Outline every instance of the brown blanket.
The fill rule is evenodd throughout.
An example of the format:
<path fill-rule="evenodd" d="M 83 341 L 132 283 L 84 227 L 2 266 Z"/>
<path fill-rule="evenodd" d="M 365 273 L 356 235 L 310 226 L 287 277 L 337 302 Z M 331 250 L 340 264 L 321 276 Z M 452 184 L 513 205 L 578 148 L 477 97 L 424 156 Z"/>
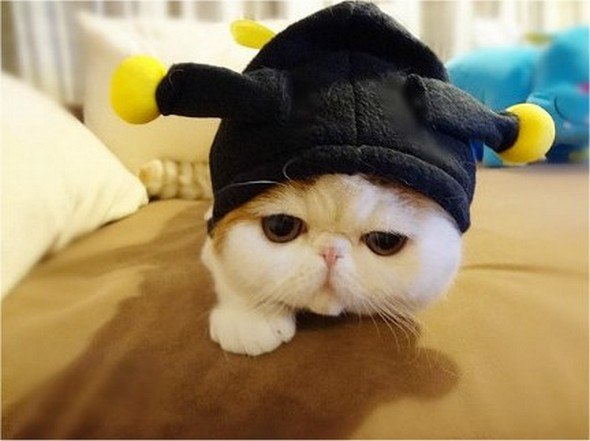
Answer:
<path fill-rule="evenodd" d="M 3 437 L 8 438 L 203 438 L 303 438 L 430 438 L 488 437 L 545 438 L 584 438 L 588 436 L 588 179 L 585 168 L 541 167 L 481 171 L 473 212 L 474 227 L 465 235 L 465 260 L 461 274 L 446 299 L 424 312 L 410 329 L 391 328 L 375 319 L 352 317 L 333 319 L 307 315 L 299 317 L 299 331 L 292 342 L 267 355 L 255 358 L 225 354 L 207 337 L 207 313 L 214 300 L 210 278 L 198 260 L 204 233 L 205 202 L 154 202 L 133 216 L 102 228 L 42 263 L 3 301 L 2 322 Z"/>

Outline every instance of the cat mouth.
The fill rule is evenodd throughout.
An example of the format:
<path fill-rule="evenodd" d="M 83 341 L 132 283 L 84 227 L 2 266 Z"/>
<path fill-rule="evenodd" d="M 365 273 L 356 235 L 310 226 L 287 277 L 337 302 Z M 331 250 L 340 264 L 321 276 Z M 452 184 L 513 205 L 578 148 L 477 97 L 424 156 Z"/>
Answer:
<path fill-rule="evenodd" d="M 320 291 L 326 291 L 334 295 L 335 297 L 335 289 L 332 283 L 331 278 L 329 273 L 320 289 Z"/>
<path fill-rule="evenodd" d="M 334 288 L 328 278 L 322 287 L 314 296 L 308 305 L 308 309 L 316 314 L 332 316 L 338 316 L 344 309 L 344 307 Z"/>
<path fill-rule="evenodd" d="M 314 305 L 310 305 L 309 309 L 310 311 L 319 315 L 332 316 L 338 316 L 342 313 L 344 309 L 341 305 L 337 304 L 330 305 L 326 304 L 320 306 Z"/>

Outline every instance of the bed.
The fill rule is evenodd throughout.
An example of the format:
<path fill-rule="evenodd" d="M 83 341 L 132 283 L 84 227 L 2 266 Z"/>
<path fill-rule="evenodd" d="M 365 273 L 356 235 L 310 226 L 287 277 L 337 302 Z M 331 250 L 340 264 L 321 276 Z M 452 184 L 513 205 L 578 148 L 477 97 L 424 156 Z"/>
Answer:
<path fill-rule="evenodd" d="M 479 170 L 472 229 L 465 235 L 465 259 L 459 276 L 445 299 L 419 315 L 414 327 L 403 330 L 369 318 L 298 316 L 299 331 L 292 342 L 267 355 L 253 358 L 225 353 L 207 337 L 207 314 L 214 301 L 210 277 L 198 259 L 206 228 L 202 219 L 209 202 L 175 200 L 152 202 L 132 215 L 87 234 L 38 264 L 4 300 L 2 311 L 2 437 L 8 438 L 588 438 L 588 171 L 586 166 L 541 166 Z"/>

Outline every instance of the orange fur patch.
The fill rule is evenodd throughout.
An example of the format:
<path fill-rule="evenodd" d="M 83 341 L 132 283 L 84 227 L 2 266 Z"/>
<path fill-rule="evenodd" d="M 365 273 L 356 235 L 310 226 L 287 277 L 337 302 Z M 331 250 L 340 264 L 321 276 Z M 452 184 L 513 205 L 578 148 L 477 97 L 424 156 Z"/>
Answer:
<path fill-rule="evenodd" d="M 287 191 L 294 191 L 304 192 L 308 191 L 315 181 L 314 179 L 302 181 L 292 181 L 274 186 L 265 192 L 243 205 L 235 209 L 222 218 L 214 228 L 212 237 L 214 250 L 218 253 L 221 252 L 227 233 L 237 224 L 243 222 L 261 222 L 259 214 L 261 206 L 273 200 L 281 198 L 282 194 Z"/>
<path fill-rule="evenodd" d="M 305 193 L 313 186 L 317 179 L 317 178 L 301 181 L 291 181 L 277 185 L 271 188 L 245 204 L 235 209 L 222 218 L 217 224 L 214 229 L 212 238 L 214 251 L 220 254 L 228 232 L 237 224 L 243 222 L 261 222 L 260 211 L 261 206 L 273 200 L 279 199 L 286 191 L 293 191 Z M 434 206 L 445 212 L 439 206 L 427 197 L 417 192 L 402 184 L 384 180 L 381 178 L 370 176 L 362 176 L 369 182 L 378 186 L 395 189 L 397 193 L 411 204 L 421 207 Z"/>

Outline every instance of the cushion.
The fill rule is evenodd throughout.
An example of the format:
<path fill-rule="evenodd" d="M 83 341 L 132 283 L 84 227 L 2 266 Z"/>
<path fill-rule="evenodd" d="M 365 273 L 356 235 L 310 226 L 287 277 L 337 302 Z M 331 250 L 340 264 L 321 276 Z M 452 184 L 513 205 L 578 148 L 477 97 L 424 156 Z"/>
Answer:
<path fill-rule="evenodd" d="M 126 170 L 113 154 L 81 123 L 54 102 L 10 76 L 3 74 L 1 83 L 2 91 L 2 199 L 1 203 L 2 263 L 2 295 L 6 294 L 45 254 L 58 251 L 78 236 L 92 231 L 104 224 L 132 213 L 147 202 L 146 192 L 139 180 Z"/>
<path fill-rule="evenodd" d="M 167 65 L 183 62 L 194 62 L 223 66 L 240 72 L 255 54 L 255 50 L 243 47 L 234 42 L 227 23 L 207 23 L 174 19 L 126 19 L 106 18 L 85 14 L 80 16 L 80 22 L 84 37 L 86 76 L 86 90 L 84 102 L 84 122 L 120 159 L 132 172 L 137 173 L 140 167 L 153 159 L 167 158 L 178 161 L 204 162 L 208 160 L 208 153 L 219 123 L 217 118 L 198 119 L 173 116 L 159 118 L 146 125 L 137 126 L 125 122 L 117 117 L 110 106 L 109 97 L 110 79 L 116 67 L 122 60 L 131 55 L 146 54 L 158 58 Z M 277 32 L 287 25 L 285 21 L 271 21 L 265 24 Z"/>
<path fill-rule="evenodd" d="M 134 215 L 96 231 L 37 267 L 2 304 L 3 437 L 8 438 L 359 438 L 445 439 L 466 438 L 588 438 L 588 174 L 585 168 L 536 166 L 523 168 L 481 170 L 473 208 L 473 228 L 466 233 L 464 266 L 446 299 L 420 314 L 415 326 L 405 329 L 387 326 L 376 318 L 300 316 L 295 338 L 272 353 L 254 358 L 225 353 L 208 338 L 207 315 L 215 300 L 211 278 L 198 259 L 206 233 L 203 219 L 208 203 L 173 200 L 151 203 Z"/>

